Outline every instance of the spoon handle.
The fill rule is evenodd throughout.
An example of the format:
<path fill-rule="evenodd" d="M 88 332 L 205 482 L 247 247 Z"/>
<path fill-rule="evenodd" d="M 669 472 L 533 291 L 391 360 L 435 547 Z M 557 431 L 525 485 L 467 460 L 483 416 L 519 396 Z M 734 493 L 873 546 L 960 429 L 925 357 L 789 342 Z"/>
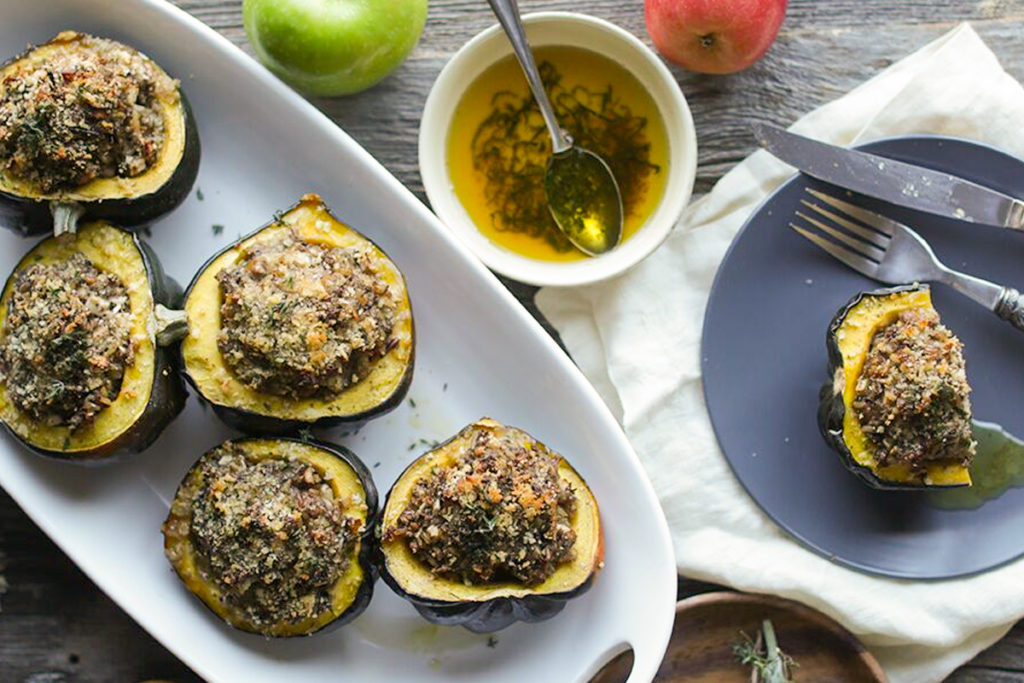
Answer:
<path fill-rule="evenodd" d="M 524 71 L 531 90 L 538 104 L 553 142 L 553 154 L 559 154 L 571 148 L 571 143 L 562 133 L 550 101 L 545 91 L 522 25 L 516 0 L 487 0 L 509 39 L 516 55 Z"/>

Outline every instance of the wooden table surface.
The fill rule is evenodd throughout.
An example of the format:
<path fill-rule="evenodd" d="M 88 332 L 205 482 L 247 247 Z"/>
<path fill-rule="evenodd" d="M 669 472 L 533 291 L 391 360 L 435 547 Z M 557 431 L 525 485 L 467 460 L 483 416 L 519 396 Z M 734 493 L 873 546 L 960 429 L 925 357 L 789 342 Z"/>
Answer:
<path fill-rule="evenodd" d="M 728 77 L 706 77 L 673 69 L 693 110 L 700 148 L 696 194 L 705 193 L 721 175 L 755 148 L 748 124 L 758 120 L 786 124 L 808 110 L 837 97 L 901 57 L 963 21 L 971 21 L 1014 77 L 1024 79 L 1024 0 L 791 0 L 783 30 L 767 57 L 746 72 Z M 0 602 L 0 681 L 35 683 L 138 681 L 155 678 L 189 682 L 197 678 L 108 599 L 68 560 L 4 493 L 0 492 L 0 571 L 6 578 L 6 592 Z M 422 200 L 426 201 L 417 167 L 417 126 L 428 90 L 447 59 L 464 41 L 494 22 L 484 0 L 433 0 L 422 40 L 403 67 L 383 83 L 362 95 L 315 103 L 373 154 Z M 1024 621 L 1005 638 L 952 675 L 949 681 L 1024 682 Z M 649 42 L 643 27 L 642 0 L 592 0 L 584 5 L 569 0 L 521 0 L 521 11 L 552 10 L 583 11 L 613 21 Z M 241 0 L 174 0 L 252 54 L 241 26 Z M 533 288 L 506 283 L 531 308 Z M 708 586 L 682 580 L 681 593 L 704 591 Z"/>

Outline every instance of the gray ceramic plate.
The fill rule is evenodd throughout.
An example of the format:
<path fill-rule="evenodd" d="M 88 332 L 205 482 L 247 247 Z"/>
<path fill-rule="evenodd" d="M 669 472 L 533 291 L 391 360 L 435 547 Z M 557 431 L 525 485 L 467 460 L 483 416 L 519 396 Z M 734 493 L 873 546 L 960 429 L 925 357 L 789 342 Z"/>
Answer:
<path fill-rule="evenodd" d="M 882 286 L 845 267 L 786 227 L 808 185 L 837 191 L 800 174 L 783 185 L 756 210 L 733 243 L 718 272 L 707 309 L 702 343 L 705 396 L 718 441 L 736 476 L 761 508 L 779 525 L 811 549 L 839 563 L 867 572 L 914 579 L 947 578 L 986 570 L 1024 555 L 1024 488 L 1014 488 L 976 509 L 944 510 L 935 506 L 927 493 L 871 490 L 843 468 L 838 457 L 824 444 L 816 424 L 817 395 L 826 375 L 825 330 L 834 313 L 857 292 Z M 1001 424 L 1011 433 L 1024 435 L 1024 334 L 942 285 L 933 286 L 933 300 L 944 321 L 963 340 L 975 418 Z M 1024 290 L 1024 234 L 937 218 L 860 197 L 857 202 L 917 228 L 949 266 Z M 863 149 L 892 158 L 951 172 L 1013 195 L 1024 197 L 1024 162 L 993 149 L 966 141 L 937 137 L 908 137 L 874 142 Z"/>

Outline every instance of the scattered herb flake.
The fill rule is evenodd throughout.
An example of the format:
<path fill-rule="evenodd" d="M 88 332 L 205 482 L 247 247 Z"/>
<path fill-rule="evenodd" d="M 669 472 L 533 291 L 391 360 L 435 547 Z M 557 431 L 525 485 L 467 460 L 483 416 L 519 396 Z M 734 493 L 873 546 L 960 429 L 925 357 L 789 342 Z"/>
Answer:
<path fill-rule="evenodd" d="M 198 201 L 203 201 L 204 199 L 204 195 L 201 189 L 202 188 L 197 188 L 196 191 L 196 197 Z"/>
<path fill-rule="evenodd" d="M 212 231 L 215 236 L 219 236 L 224 230 L 224 225 L 220 224 L 212 224 Z"/>
<path fill-rule="evenodd" d="M 476 130 L 472 139 L 473 168 L 484 178 L 484 191 L 490 202 L 492 229 L 501 232 L 523 233 L 546 240 L 557 252 L 570 252 L 574 247 L 552 218 L 541 179 L 552 149 L 534 97 L 501 90 L 492 97 L 493 109 Z M 634 115 L 632 109 L 610 85 L 605 88 L 571 87 L 562 82 L 563 75 L 551 61 L 543 60 L 539 65 L 540 76 L 553 104 L 557 118 L 579 146 L 598 152 L 608 164 L 620 187 L 625 216 L 636 211 L 647 191 L 650 176 L 662 170 L 651 162 L 646 117 Z"/>

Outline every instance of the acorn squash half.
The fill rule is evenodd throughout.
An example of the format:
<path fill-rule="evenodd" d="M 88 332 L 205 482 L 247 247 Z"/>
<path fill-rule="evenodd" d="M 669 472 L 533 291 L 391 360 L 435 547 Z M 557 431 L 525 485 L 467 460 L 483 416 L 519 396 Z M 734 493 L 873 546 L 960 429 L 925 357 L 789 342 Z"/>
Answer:
<path fill-rule="evenodd" d="M 370 556 L 378 503 L 377 491 L 369 471 L 357 456 L 344 447 L 317 441 L 282 438 L 247 437 L 226 442 L 206 453 L 186 473 L 173 498 L 168 516 L 163 525 L 165 555 L 188 590 L 225 623 L 242 631 L 273 637 L 303 636 L 339 627 L 355 619 L 370 604 L 375 576 Z M 201 461 L 228 444 L 239 447 L 251 463 L 269 459 L 299 460 L 313 466 L 329 483 L 333 496 L 344 503 L 344 516 L 357 527 L 356 541 L 349 551 L 347 565 L 327 593 L 325 607 L 301 620 L 260 626 L 253 624 L 239 607 L 230 602 L 210 574 L 210 565 L 194 543 L 191 529 L 194 500 L 210 493 L 200 467 Z"/>
<path fill-rule="evenodd" d="M 969 486 L 972 481 L 968 469 L 959 462 L 939 460 L 927 463 L 923 471 L 918 472 L 903 464 L 880 466 L 876 460 L 871 443 L 861 426 L 852 407 L 855 398 L 857 381 L 875 333 L 894 320 L 903 311 L 914 307 L 933 308 L 928 285 L 915 284 L 859 293 L 840 309 L 830 323 L 826 337 L 829 380 L 822 386 L 818 415 L 819 428 L 828 445 L 838 453 L 845 467 L 873 488 L 888 490 L 919 490 L 926 488 Z"/>
<path fill-rule="evenodd" d="M 489 418 L 482 418 L 466 427 L 449 440 L 416 459 L 403 473 L 391 488 L 383 507 L 380 526 L 382 537 L 377 558 L 378 571 L 389 587 L 409 602 L 430 622 L 443 625 L 460 625 L 471 631 L 482 633 L 500 630 L 517 621 L 538 622 L 551 618 L 560 612 L 568 601 L 588 591 L 604 563 L 603 535 L 597 503 L 586 483 L 565 459 L 559 456 L 558 473 L 571 487 L 575 495 L 576 506 L 571 519 L 571 525 L 576 534 L 573 559 L 559 566 L 555 572 L 540 584 L 531 586 L 509 582 L 470 585 L 436 575 L 415 557 L 404 538 L 387 539 L 387 530 L 394 527 L 409 501 L 415 484 L 436 468 L 450 465 L 469 445 L 478 431 L 512 432 L 516 438 L 535 445 L 546 451 L 546 447 L 521 429 L 505 426 Z"/>
<path fill-rule="evenodd" d="M 200 158 L 200 144 L 198 130 L 188 101 L 180 86 L 158 98 L 164 125 L 164 140 L 155 162 L 141 174 L 133 177 L 96 178 L 76 188 L 54 192 L 45 192 L 28 182 L 0 171 L 0 223 L 25 235 L 74 232 L 79 220 L 104 219 L 125 227 L 142 226 L 171 211 L 185 200 L 196 179 Z M 0 98 L 6 80 L 23 69 L 43 63 L 55 54 L 76 50 L 92 36 L 65 30 L 47 42 L 29 49 L 0 66 Z M 159 66 L 146 58 L 160 74 L 167 75 Z"/>
<path fill-rule="evenodd" d="M 189 332 L 181 347 L 185 377 L 201 398 L 209 403 L 224 422 L 244 432 L 263 434 L 283 433 L 307 426 L 359 425 L 370 418 L 386 413 L 401 403 L 412 381 L 415 352 L 413 314 L 404 278 L 398 268 L 382 250 L 354 229 L 336 220 L 317 194 L 306 194 L 296 205 L 262 228 L 230 245 L 210 259 L 199 271 L 186 291 L 184 307 L 187 315 Z M 303 241 L 336 247 L 359 246 L 370 250 L 376 272 L 398 295 L 399 305 L 389 351 L 374 362 L 369 375 L 330 398 L 292 398 L 260 392 L 241 382 L 224 360 L 218 345 L 221 322 L 222 295 L 217 278 L 218 272 L 237 263 L 249 247 L 261 241 L 275 239 L 282 231 L 296 229 Z"/>
<path fill-rule="evenodd" d="M 22 258 L 6 282 L 0 302 L 0 335 L 7 335 L 8 308 L 14 289 L 15 275 L 36 263 L 60 263 L 79 251 L 98 268 L 118 276 L 128 291 L 132 315 L 131 334 L 135 343 L 132 364 L 126 369 L 117 398 L 90 422 L 73 431 L 65 426 L 46 426 L 35 421 L 13 403 L 4 384 L 0 382 L 0 420 L 18 440 L 37 453 L 75 462 L 104 460 L 115 454 L 142 451 L 151 444 L 184 407 L 187 393 L 175 365 L 176 354 L 167 346 L 177 324 L 172 310 L 180 305 L 181 289 L 172 279 L 165 275 L 154 253 L 138 236 L 103 222 L 82 225 L 74 239 L 50 237 L 42 241 Z"/>

